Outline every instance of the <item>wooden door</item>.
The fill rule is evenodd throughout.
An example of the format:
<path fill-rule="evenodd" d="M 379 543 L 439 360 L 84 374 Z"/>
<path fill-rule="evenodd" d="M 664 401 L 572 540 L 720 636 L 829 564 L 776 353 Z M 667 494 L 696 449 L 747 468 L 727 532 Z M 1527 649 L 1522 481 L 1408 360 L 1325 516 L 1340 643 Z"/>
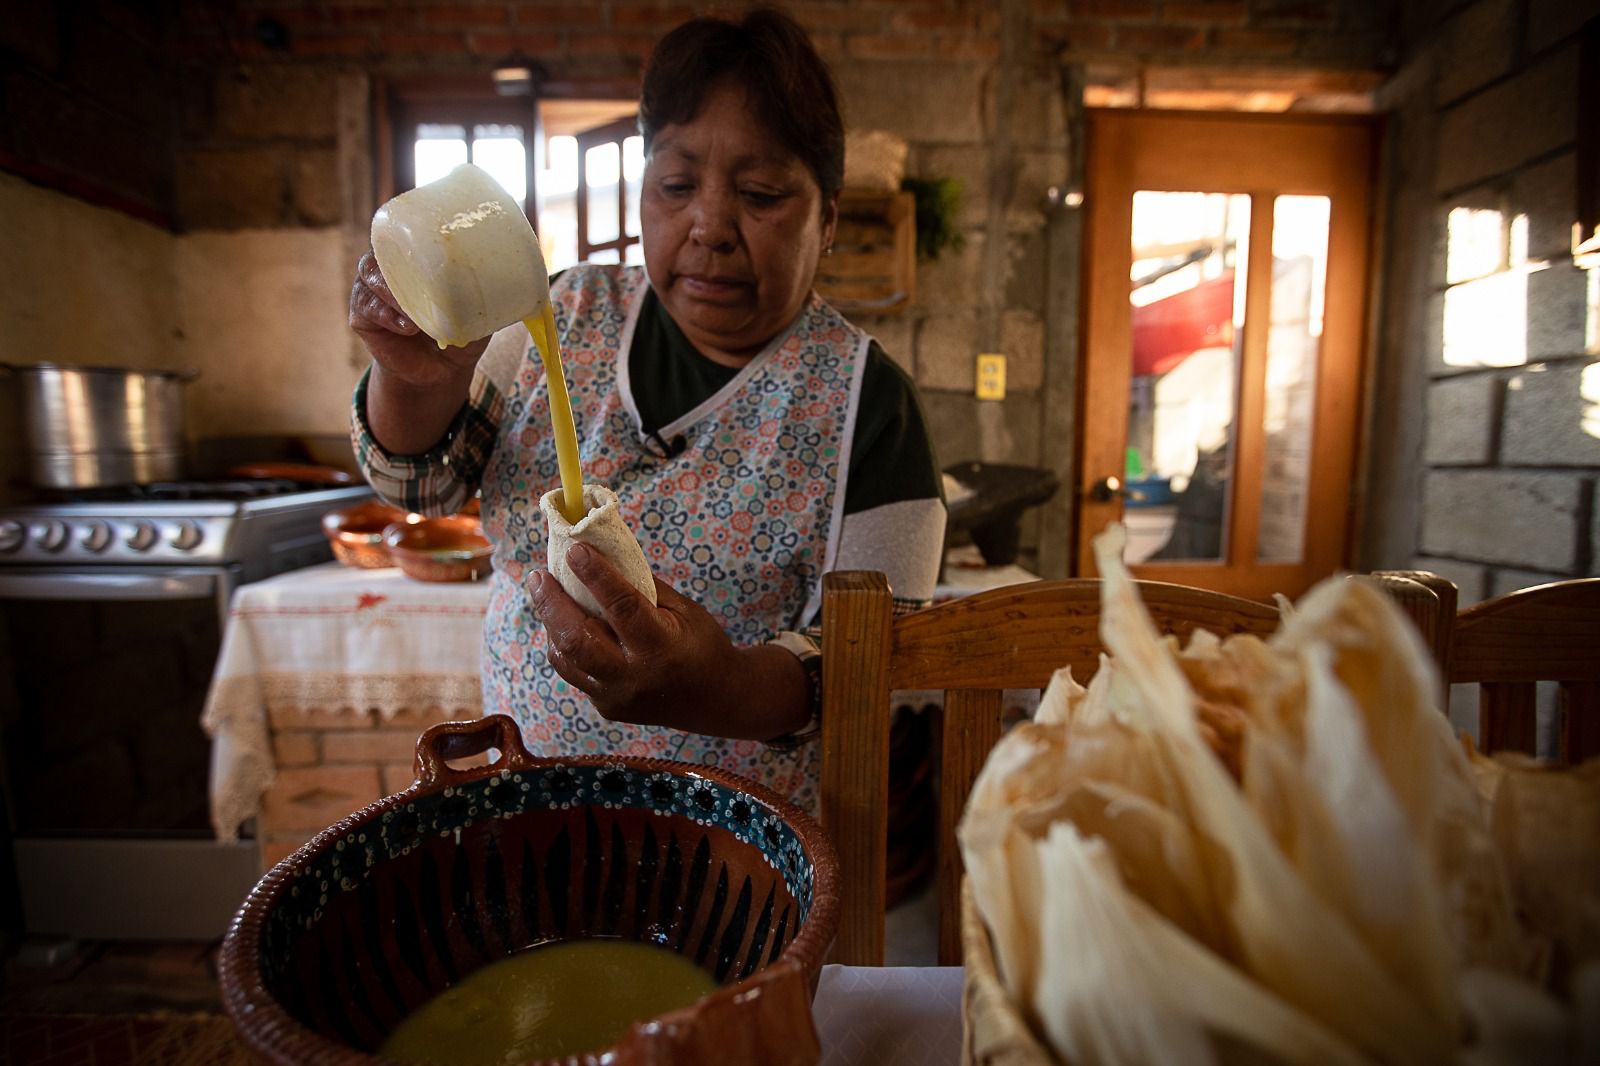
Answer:
<path fill-rule="evenodd" d="M 1280 592 L 1293 597 L 1346 563 L 1358 428 L 1375 128 L 1367 118 L 1092 111 L 1087 145 L 1085 346 L 1077 572 L 1093 576 L 1092 537 L 1114 521 L 1122 521 L 1130 534 L 1125 556 L 1137 577 L 1187 584 L 1259 599 Z"/>

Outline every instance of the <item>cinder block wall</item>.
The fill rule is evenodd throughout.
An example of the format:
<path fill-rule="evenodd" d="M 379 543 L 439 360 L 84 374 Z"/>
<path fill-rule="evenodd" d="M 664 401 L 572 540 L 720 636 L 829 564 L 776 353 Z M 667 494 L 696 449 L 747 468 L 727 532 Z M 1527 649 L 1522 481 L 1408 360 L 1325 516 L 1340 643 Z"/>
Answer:
<path fill-rule="evenodd" d="M 1600 572 L 1600 519 L 1594 503 L 1600 468 L 1600 375 L 1594 339 L 1600 305 L 1589 275 L 1572 266 L 1570 242 L 1575 206 L 1579 29 L 1600 10 L 1595 0 L 1477 0 L 1468 4 L 1411 6 L 1407 64 L 1393 84 L 1394 126 L 1385 347 L 1372 455 L 1378 470 L 1370 503 L 1369 560 L 1376 565 L 1413 565 L 1441 572 L 1459 584 L 1463 605 L 1532 584 Z"/>
<path fill-rule="evenodd" d="M 160 6 L 113 2 L 88 6 L 17 0 L 0 23 L 0 66 L 10 88 L 0 95 L 0 169 L 24 159 L 48 164 L 56 190 L 97 199 L 129 198 L 179 231 L 180 287 L 166 360 L 203 369 L 194 389 L 195 433 L 341 432 L 343 400 L 364 359 L 340 324 L 351 269 L 374 206 L 372 89 L 376 76 L 485 75 L 495 62 L 516 52 L 537 58 L 562 90 L 634 94 L 643 59 L 659 35 L 694 12 L 738 10 L 742 5 L 615 0 L 588 5 L 529 0 L 339 3 L 287 0 Z M 1038 545 L 1042 572 L 1064 576 L 1072 517 L 1077 346 L 1078 232 L 1072 212 L 1051 212 L 1045 190 L 1068 181 L 1076 128 L 1068 75 L 1134 87 L 1148 64 L 1245 67 L 1277 71 L 1381 66 L 1392 36 L 1392 0 L 805 0 L 786 6 L 808 28 L 836 72 L 851 126 L 886 129 L 909 140 L 912 176 L 959 178 L 965 190 L 957 222 L 966 246 L 918 268 L 918 300 L 907 314 L 860 319 L 919 381 L 943 463 L 975 458 L 1055 469 L 1067 487 L 1025 527 L 1024 549 Z M 1006 400 L 978 402 L 973 394 L 975 355 L 1000 350 L 1010 357 Z M 77 313 L 50 300 L 58 276 L 49 270 L 19 275 L 19 298 L 48 316 Z"/>

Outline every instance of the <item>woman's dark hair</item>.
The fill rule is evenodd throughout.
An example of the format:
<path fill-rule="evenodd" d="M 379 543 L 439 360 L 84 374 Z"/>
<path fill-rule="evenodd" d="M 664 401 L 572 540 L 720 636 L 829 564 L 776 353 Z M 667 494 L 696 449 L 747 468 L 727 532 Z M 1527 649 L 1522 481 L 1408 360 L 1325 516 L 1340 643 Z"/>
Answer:
<path fill-rule="evenodd" d="M 638 123 L 648 155 L 655 134 L 666 125 L 692 121 L 709 90 L 728 82 L 745 90 L 758 120 L 809 168 L 819 185 L 825 206 L 842 185 L 844 162 L 844 130 L 832 76 L 803 29 L 789 16 L 772 8 L 758 8 L 736 22 L 719 17 L 697 17 L 671 30 L 655 47 L 644 74 Z"/>

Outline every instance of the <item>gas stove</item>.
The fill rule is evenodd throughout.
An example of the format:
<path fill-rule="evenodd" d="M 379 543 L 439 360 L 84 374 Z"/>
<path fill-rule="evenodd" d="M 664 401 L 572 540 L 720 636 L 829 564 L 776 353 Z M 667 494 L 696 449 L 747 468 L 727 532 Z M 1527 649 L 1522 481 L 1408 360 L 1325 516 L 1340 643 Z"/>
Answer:
<path fill-rule="evenodd" d="M 0 509 L 0 566 L 123 567 L 156 564 L 167 566 L 238 566 L 240 584 L 329 556 L 325 551 L 305 552 L 305 548 L 327 548 L 319 527 L 322 514 L 372 495 L 367 485 L 328 487 L 278 478 L 171 482 L 45 494 L 31 502 Z"/>
<path fill-rule="evenodd" d="M 114 489 L 40 491 L 26 503 L 0 508 L 0 665 L 0 721 L 0 781 L 0 827 L 0 869 L 14 868 L 28 932 L 96 939 L 207 939 L 219 936 L 262 869 L 256 840 L 218 842 L 210 828 L 207 802 L 210 740 L 199 725 L 209 683 L 227 627 L 231 599 L 237 587 L 333 558 L 320 524 L 325 513 L 372 496 L 366 485 L 336 486 L 266 478 L 155 483 Z"/>

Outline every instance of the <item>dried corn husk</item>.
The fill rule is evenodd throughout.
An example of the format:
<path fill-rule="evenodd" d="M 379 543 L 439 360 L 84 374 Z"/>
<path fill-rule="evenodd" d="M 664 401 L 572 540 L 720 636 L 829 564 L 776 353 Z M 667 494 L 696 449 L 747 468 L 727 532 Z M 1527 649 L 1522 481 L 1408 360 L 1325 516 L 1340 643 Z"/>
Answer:
<path fill-rule="evenodd" d="M 1550 1040 L 1553 1001 L 1517 974 L 1529 964 L 1529 943 L 1514 920 L 1508 879 L 1492 839 L 1480 787 L 1510 800 L 1505 768 L 1483 772 L 1462 753 L 1432 700 L 1436 679 L 1421 643 L 1386 595 L 1360 581 L 1329 581 L 1305 597 L 1270 641 L 1196 633 L 1186 649 L 1157 634 L 1120 559 L 1120 540 L 1110 536 L 1095 545 L 1103 581 L 1101 637 L 1109 653 L 1086 689 L 1063 670 L 1044 693 L 1037 716 L 1004 736 L 976 781 L 959 833 L 973 902 L 991 934 L 996 967 L 1009 995 L 1062 1062 L 1080 1064 L 1237 1061 L 1433 1063 L 1456 1058 L 1471 1025 L 1473 1061 L 1502 1061 L 1508 1034 L 1521 1027 Z M 1495 997 L 1496 982 L 1510 982 L 1517 991 Z"/>
<path fill-rule="evenodd" d="M 1207 1063 L 1216 1061 L 1210 1034 L 1224 1034 L 1290 1062 L 1337 1064 L 1362 1061 L 1349 1045 L 1269 993 L 1160 918 L 1122 886 L 1105 842 L 1085 839 L 1071 823 L 1057 823 L 1038 844 L 1041 868 L 1053 891 L 1073 900 L 1073 905 L 1046 909 L 1040 937 L 1058 949 L 1046 954 L 1037 1006 L 1043 1029 L 1067 1061 L 1081 1065 L 1118 1062 Z"/>
<path fill-rule="evenodd" d="M 1379 964 L 1350 920 L 1316 892 L 1266 831 L 1238 788 L 1200 740 L 1194 716 L 1192 690 L 1153 625 L 1121 560 L 1121 542 L 1102 539 L 1095 547 L 1104 589 L 1101 635 L 1120 676 L 1129 679 L 1128 713 L 1145 715 L 1172 770 L 1182 778 L 1197 832 L 1209 848 L 1209 867 L 1234 940 L 1234 962 L 1286 1000 L 1375 1055 L 1392 1062 L 1439 1062 L 1457 1042 L 1454 1014 L 1439 1015 L 1426 992 L 1419 996 Z M 1414 849 L 1413 840 L 1403 837 L 1386 842 L 1386 848 Z M 1317 801 L 1299 790 L 1308 808 Z M 1286 798 L 1297 793 L 1286 785 Z"/>
<path fill-rule="evenodd" d="M 1586 965 L 1600 964 L 1600 759 L 1560 771 L 1515 754 L 1482 755 L 1468 748 L 1466 753 L 1489 808 L 1489 826 L 1498 854 L 1505 858 L 1514 898 L 1526 928 L 1537 938 L 1536 975 L 1565 993 L 1575 988 L 1571 975 Z"/>

